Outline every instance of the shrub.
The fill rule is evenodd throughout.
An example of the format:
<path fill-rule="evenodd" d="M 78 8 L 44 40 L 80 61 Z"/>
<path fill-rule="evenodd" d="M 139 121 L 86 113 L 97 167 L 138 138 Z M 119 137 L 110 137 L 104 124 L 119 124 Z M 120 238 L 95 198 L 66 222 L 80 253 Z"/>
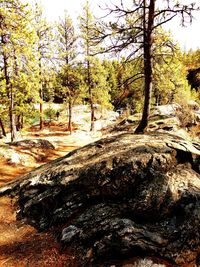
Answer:
<path fill-rule="evenodd" d="M 178 118 L 180 122 L 181 127 L 186 128 L 187 128 L 191 127 L 196 124 L 195 115 L 191 107 L 186 103 L 181 103 L 179 109 L 177 109 L 176 114 L 176 115 Z"/>
<path fill-rule="evenodd" d="M 47 120 L 48 118 L 50 122 L 54 119 L 56 118 L 56 110 L 50 107 L 46 109 L 44 113 Z"/>

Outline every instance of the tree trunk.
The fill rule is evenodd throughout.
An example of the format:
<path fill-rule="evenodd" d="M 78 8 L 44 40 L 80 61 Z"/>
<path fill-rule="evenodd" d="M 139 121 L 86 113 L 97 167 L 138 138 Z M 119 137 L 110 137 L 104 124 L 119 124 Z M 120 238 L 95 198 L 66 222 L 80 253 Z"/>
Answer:
<path fill-rule="evenodd" d="M 144 94 L 145 94 L 143 111 L 142 118 L 139 125 L 138 126 L 135 131 L 135 133 L 144 133 L 145 128 L 147 127 L 150 113 L 150 106 L 152 87 L 152 41 L 153 35 L 152 33 L 154 21 L 155 5 L 155 0 L 151 0 L 149 6 L 148 20 L 148 24 L 146 28 L 146 1 L 144 1 L 144 26 L 143 24 L 144 30 L 144 65 L 145 83 Z"/>
<path fill-rule="evenodd" d="M 155 102 L 156 106 L 159 106 L 160 104 L 160 95 L 159 94 L 155 94 Z"/>
<path fill-rule="evenodd" d="M 94 131 L 94 108 L 93 97 L 92 88 L 91 79 L 90 64 L 89 60 L 87 60 L 87 74 L 88 90 L 90 102 L 91 116 L 91 122 L 90 131 Z"/>
<path fill-rule="evenodd" d="M 2 132 L 2 133 L 6 138 L 6 133 L 3 123 L 2 119 L 0 117 L 0 125 Z"/>
<path fill-rule="evenodd" d="M 90 97 L 91 101 L 90 103 L 91 113 L 91 126 L 90 131 L 94 131 L 94 117 L 95 119 L 94 114 L 94 106 L 92 98 L 91 100 L 92 95 L 91 93 Z"/>
<path fill-rule="evenodd" d="M 42 65 L 41 60 L 42 60 L 40 56 L 39 61 L 39 70 L 40 86 L 39 92 L 40 100 L 40 130 L 42 130 L 44 126 L 43 117 L 43 95 L 42 80 Z"/>
<path fill-rule="evenodd" d="M 16 127 L 17 131 L 21 131 L 19 130 L 23 129 L 23 114 L 17 116 L 17 120 Z"/>
<path fill-rule="evenodd" d="M 6 51 L 3 51 L 2 56 L 3 56 L 4 68 L 4 75 L 6 83 L 6 93 L 9 100 L 9 110 L 10 126 L 11 138 L 11 142 L 15 141 L 16 137 L 16 129 L 15 118 L 15 114 L 13 113 L 14 107 L 14 98 L 13 89 L 11 84 L 10 79 L 8 72 L 8 57 L 5 52 Z M 2 37 L 2 41 L 5 45 L 6 43 L 6 42 Z"/>
<path fill-rule="evenodd" d="M 42 87 L 40 90 L 40 130 L 42 130 L 44 125 L 43 118 L 43 96 Z"/>
<path fill-rule="evenodd" d="M 19 131 L 21 126 L 20 125 L 20 115 L 18 115 L 16 121 L 16 130 Z"/>
<path fill-rule="evenodd" d="M 22 112 L 21 119 L 21 129 L 23 129 L 24 125 L 24 116 Z"/>
<path fill-rule="evenodd" d="M 69 130 L 71 135 L 72 131 L 72 106 L 71 99 L 69 99 L 68 114 L 69 112 L 68 117 L 68 132 Z"/>
<path fill-rule="evenodd" d="M 17 133 L 16 128 L 15 118 L 14 109 L 14 99 L 12 87 L 11 85 L 10 98 L 10 105 L 9 110 L 10 124 L 11 138 L 11 142 L 14 142 L 16 139 L 16 131 Z"/>

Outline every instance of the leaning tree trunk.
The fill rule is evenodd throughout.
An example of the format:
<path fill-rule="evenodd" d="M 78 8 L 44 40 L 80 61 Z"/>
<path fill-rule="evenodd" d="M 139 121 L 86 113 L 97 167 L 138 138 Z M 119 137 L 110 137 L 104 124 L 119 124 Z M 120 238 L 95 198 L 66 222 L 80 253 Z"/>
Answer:
<path fill-rule="evenodd" d="M 149 5 L 148 24 L 146 28 L 146 1 L 144 1 L 144 23 L 143 27 L 144 33 L 144 71 L 145 77 L 144 100 L 144 104 L 142 118 L 139 125 L 138 126 L 135 131 L 135 133 L 144 133 L 145 128 L 147 127 L 150 113 L 150 106 L 152 87 L 152 41 L 153 37 L 152 34 L 154 21 L 155 5 L 155 0 L 151 0 Z"/>
<path fill-rule="evenodd" d="M 0 125 L 2 132 L 3 135 L 6 136 L 6 132 L 4 127 L 2 119 L 0 117 Z"/>

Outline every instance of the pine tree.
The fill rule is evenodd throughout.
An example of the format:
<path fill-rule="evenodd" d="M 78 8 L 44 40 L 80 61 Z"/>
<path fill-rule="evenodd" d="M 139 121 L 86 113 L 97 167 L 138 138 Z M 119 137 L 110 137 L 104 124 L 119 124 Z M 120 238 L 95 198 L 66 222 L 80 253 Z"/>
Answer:
<path fill-rule="evenodd" d="M 43 16 L 43 11 L 41 7 L 37 4 L 35 5 L 34 16 L 34 27 L 36 34 L 37 38 L 36 45 L 35 49 L 36 49 L 38 65 L 39 76 L 38 77 L 39 90 L 40 102 L 40 130 L 44 129 L 43 128 L 43 103 L 44 99 L 43 90 L 45 79 L 45 75 L 47 71 L 47 68 L 51 68 L 52 48 L 51 46 L 52 42 L 53 34 L 52 36 L 51 26 L 46 20 Z"/>
<path fill-rule="evenodd" d="M 65 10 L 64 17 L 59 19 L 58 23 L 56 25 L 56 32 L 55 36 L 56 38 L 57 54 L 56 58 L 59 65 L 60 66 L 69 65 L 73 65 L 74 61 L 77 57 L 78 53 L 77 52 L 77 43 L 76 45 L 77 38 L 73 24 L 72 20 Z"/>
<path fill-rule="evenodd" d="M 60 96 L 67 101 L 68 105 L 68 132 L 69 130 L 71 134 L 72 132 L 72 109 L 75 104 L 83 95 L 84 88 L 83 83 L 83 79 L 82 70 L 78 64 L 73 66 L 67 65 L 63 66 L 59 72 L 58 71 L 55 87 L 57 89 L 56 91 L 59 95 Z"/>
<path fill-rule="evenodd" d="M 95 44 L 92 39 L 96 32 L 95 30 L 96 26 L 95 25 L 95 21 L 90 9 L 90 5 L 88 0 L 83 8 L 83 12 L 82 17 L 81 15 L 79 19 L 80 21 L 80 25 L 82 44 L 83 52 L 85 56 L 86 74 L 86 83 L 88 90 L 89 99 L 91 112 L 91 124 L 90 131 L 94 131 L 94 124 L 95 116 L 94 112 L 95 112 L 94 106 L 93 91 L 94 85 L 92 82 L 91 71 L 93 67 L 92 64 L 92 59 L 96 49 Z"/>
<path fill-rule="evenodd" d="M 108 74 L 100 59 L 94 57 L 91 61 L 92 68 L 91 69 L 91 79 L 93 94 L 93 103 L 95 104 L 99 104 L 101 107 L 101 109 L 107 108 L 111 108 L 112 106 L 110 102 L 111 99 L 110 94 L 111 88 L 107 79 L 107 76 Z"/>
<path fill-rule="evenodd" d="M 176 16 L 180 15 L 182 23 L 183 25 L 186 18 L 192 19 L 192 13 L 196 8 L 195 4 L 193 3 L 185 5 L 180 3 L 179 1 L 165 0 L 162 1 L 162 5 L 159 5 L 159 1 L 153 0 L 143 0 L 141 1 L 132 1 L 132 6 L 126 5 L 125 1 L 121 1 L 120 4 L 113 5 L 111 8 L 107 8 L 109 13 L 116 15 L 115 20 L 112 17 L 112 22 L 107 23 L 102 23 L 102 27 L 98 27 L 99 35 L 97 39 L 98 42 L 107 40 L 109 37 L 110 45 L 105 48 L 104 52 L 120 52 L 127 53 L 127 59 L 132 59 L 136 57 L 142 57 L 143 61 L 144 79 L 144 103 L 142 117 L 140 123 L 136 129 L 136 133 L 143 133 L 148 124 L 148 121 L 150 113 L 150 107 L 153 82 L 153 60 L 154 38 L 155 30 L 171 20 Z"/>
<path fill-rule="evenodd" d="M 61 69 L 58 75 L 62 88 L 62 94 L 65 95 L 68 102 L 68 130 L 72 133 L 72 108 L 77 99 L 80 92 L 81 84 L 81 77 L 80 73 L 78 73 L 76 67 L 74 67 L 77 56 L 78 55 L 76 41 L 77 39 L 72 21 L 65 11 L 64 18 L 59 21 L 57 25 L 57 31 L 56 36 L 58 49 L 57 56 L 57 61 Z"/>
<path fill-rule="evenodd" d="M 1 16 L 0 24 L 1 52 L 2 68 L 1 93 L 3 94 L 5 102 L 4 102 L 8 107 L 9 117 L 10 121 L 11 143 L 16 139 L 16 117 L 17 107 L 19 106 L 20 98 L 20 92 L 27 96 L 29 92 L 28 83 L 22 81 L 25 81 L 29 75 L 31 76 L 32 69 L 30 64 L 32 55 L 31 50 L 33 38 L 33 32 L 30 23 L 29 17 L 30 15 L 28 6 L 23 4 L 18 0 L 14 0 L 10 1 L 2 1 L 0 7 L 0 18 Z"/>

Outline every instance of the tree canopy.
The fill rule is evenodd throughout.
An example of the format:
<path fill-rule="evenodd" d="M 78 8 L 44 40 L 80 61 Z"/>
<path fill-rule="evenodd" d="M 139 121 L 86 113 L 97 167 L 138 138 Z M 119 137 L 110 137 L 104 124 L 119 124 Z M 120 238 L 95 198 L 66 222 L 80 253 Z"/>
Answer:
<path fill-rule="evenodd" d="M 147 126 L 151 105 L 165 104 L 180 101 L 182 95 L 190 96 L 187 77 L 191 86 L 197 90 L 199 89 L 199 76 L 198 71 L 200 67 L 199 50 L 183 52 L 173 39 L 170 33 L 163 29 L 163 25 L 178 16 L 179 22 L 184 25 L 192 21 L 192 12 L 198 9 L 194 3 L 183 4 L 179 1 L 166 0 L 161 2 L 154 0 L 135 0 L 130 3 L 121 0 L 119 4 L 109 4 L 103 9 L 105 16 L 97 20 L 92 14 L 89 1 L 86 2 L 78 19 L 79 23 L 76 25 L 70 17 L 66 10 L 63 15 L 55 24 L 48 22 L 44 16 L 42 7 L 38 4 L 32 7 L 19 0 L 2 0 L 0 4 L 0 62 L 1 66 L 0 77 L 0 122 L 2 131 L 6 129 L 11 132 L 11 140 L 14 141 L 16 137 L 16 130 L 20 130 L 25 124 L 34 119 L 37 112 L 33 107 L 34 103 L 39 103 L 40 107 L 39 114 L 39 123 L 42 130 L 44 120 L 43 101 L 58 101 L 68 104 L 68 130 L 72 132 L 72 107 L 77 103 L 87 103 L 91 110 L 91 130 L 94 130 L 95 114 L 95 105 L 99 104 L 102 108 L 115 109 L 130 106 L 133 112 L 142 112 L 142 120 L 135 132 L 143 132 Z"/>

